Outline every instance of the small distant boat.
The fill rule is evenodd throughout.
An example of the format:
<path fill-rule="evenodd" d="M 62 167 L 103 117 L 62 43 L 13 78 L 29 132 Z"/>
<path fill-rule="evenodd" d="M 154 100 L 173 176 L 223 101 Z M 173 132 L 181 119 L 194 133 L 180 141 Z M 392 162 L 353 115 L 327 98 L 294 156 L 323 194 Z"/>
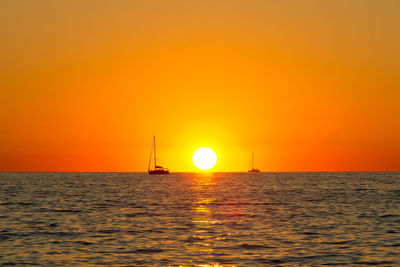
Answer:
<path fill-rule="evenodd" d="M 156 162 L 156 149 L 155 136 L 153 136 L 153 142 L 150 157 L 148 168 L 148 174 L 169 174 L 169 172 L 168 168 L 165 168 L 161 166 L 158 166 Z M 151 168 L 151 165 L 153 152 L 154 150 L 154 168 Z"/>
<path fill-rule="evenodd" d="M 260 170 L 255 168 L 254 167 L 254 151 L 252 154 L 251 167 L 252 168 L 247 171 L 249 172 L 260 172 Z"/>

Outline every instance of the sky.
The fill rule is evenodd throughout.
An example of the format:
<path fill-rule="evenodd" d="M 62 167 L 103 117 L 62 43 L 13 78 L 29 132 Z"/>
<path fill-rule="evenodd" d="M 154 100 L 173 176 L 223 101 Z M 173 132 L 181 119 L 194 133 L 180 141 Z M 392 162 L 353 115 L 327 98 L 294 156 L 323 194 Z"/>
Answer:
<path fill-rule="evenodd" d="M 255 155 L 255 166 L 263 171 L 400 171 L 400 6 L 397 0 L 274 1 L 256 0 L 116 1 L 27 1 L 2 0 L 0 8 L 0 171 L 146 171 L 153 137 L 156 134 L 158 161 L 173 171 L 197 171 L 190 158 L 198 147 L 211 147 L 219 158 L 213 171 L 247 171 L 253 151 Z"/>

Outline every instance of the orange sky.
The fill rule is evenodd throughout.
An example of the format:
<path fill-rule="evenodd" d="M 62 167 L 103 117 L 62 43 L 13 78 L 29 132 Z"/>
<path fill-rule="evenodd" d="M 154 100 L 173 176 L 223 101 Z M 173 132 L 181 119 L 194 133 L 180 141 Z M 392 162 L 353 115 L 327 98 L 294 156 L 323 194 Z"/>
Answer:
<path fill-rule="evenodd" d="M 146 171 L 152 137 L 156 133 L 159 160 L 173 171 L 196 171 L 190 159 L 193 151 L 200 146 L 212 147 L 219 157 L 214 171 L 247 171 L 252 150 L 256 156 L 256 166 L 264 171 L 400 171 L 400 48 L 400 1 L 345 0 L 331 1 L 208 1 L 23 1 L 5 0 L 0 3 L 0 171 Z"/>

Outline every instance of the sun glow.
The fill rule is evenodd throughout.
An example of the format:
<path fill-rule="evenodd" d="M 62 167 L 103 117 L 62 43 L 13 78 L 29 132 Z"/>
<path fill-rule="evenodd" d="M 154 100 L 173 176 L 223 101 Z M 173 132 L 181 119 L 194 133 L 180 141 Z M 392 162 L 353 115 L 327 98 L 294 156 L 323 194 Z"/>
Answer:
<path fill-rule="evenodd" d="M 217 160 L 217 155 L 212 149 L 205 147 L 197 149 L 193 154 L 192 159 L 194 165 L 199 169 L 204 170 L 208 170 L 212 168 L 216 164 Z"/>

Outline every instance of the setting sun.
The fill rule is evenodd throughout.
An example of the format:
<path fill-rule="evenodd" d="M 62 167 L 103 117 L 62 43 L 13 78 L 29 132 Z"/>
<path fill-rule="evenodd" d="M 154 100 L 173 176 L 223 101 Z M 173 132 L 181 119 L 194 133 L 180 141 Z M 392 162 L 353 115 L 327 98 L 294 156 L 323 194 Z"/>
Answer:
<path fill-rule="evenodd" d="M 193 154 L 192 159 L 194 165 L 199 169 L 204 170 L 208 170 L 212 168 L 216 164 L 217 160 L 217 155 L 212 149 L 205 147 L 197 149 Z"/>

